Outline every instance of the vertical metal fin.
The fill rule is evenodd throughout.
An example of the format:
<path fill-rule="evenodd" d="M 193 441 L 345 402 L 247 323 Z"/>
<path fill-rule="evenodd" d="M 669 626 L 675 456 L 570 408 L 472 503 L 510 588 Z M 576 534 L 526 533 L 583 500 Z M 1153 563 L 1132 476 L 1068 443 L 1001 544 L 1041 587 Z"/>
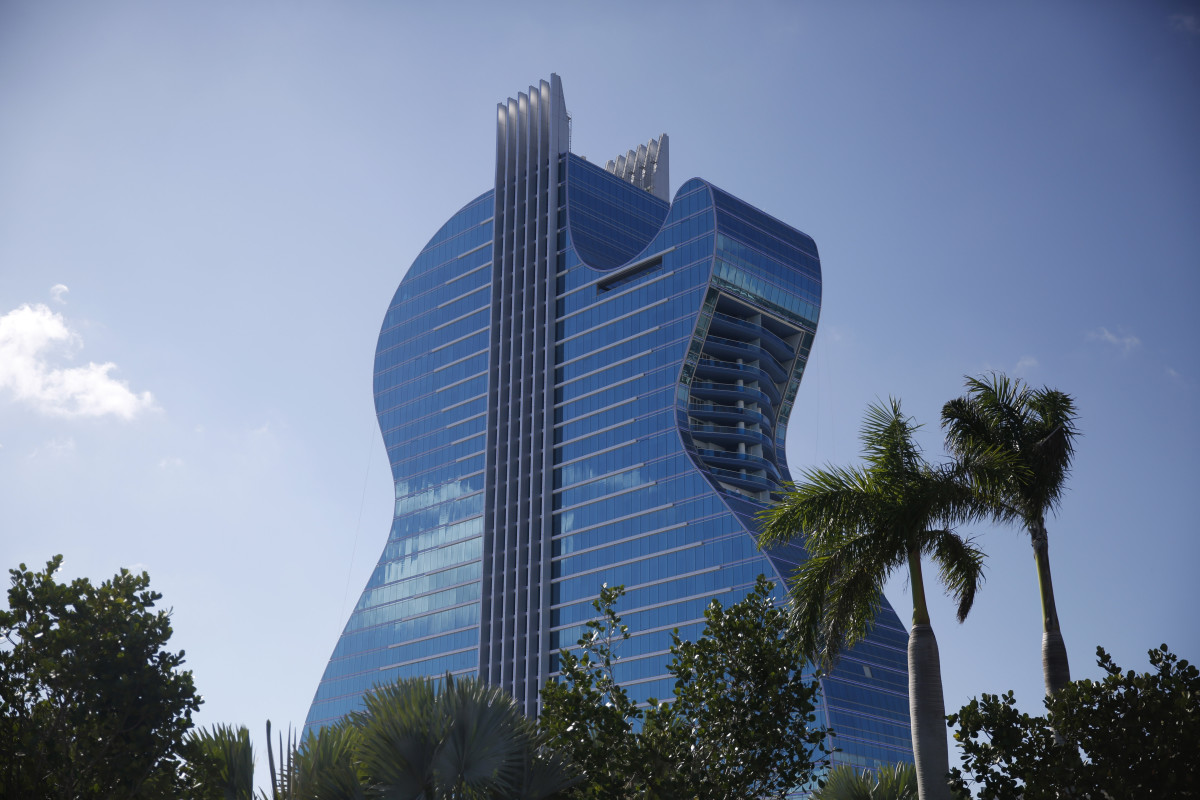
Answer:
<path fill-rule="evenodd" d="M 666 202 L 670 202 L 669 171 L 669 137 L 664 133 L 658 138 L 627 152 L 606 163 L 605 170 L 614 175 L 639 187 Z"/>
<path fill-rule="evenodd" d="M 480 658 L 480 677 L 511 692 L 528 714 L 536 714 L 539 690 L 549 671 L 548 656 L 541 655 L 549 630 L 549 579 L 552 508 L 553 352 L 560 157 L 569 149 L 569 123 L 559 77 L 555 75 L 498 107 L 489 389 Z"/>

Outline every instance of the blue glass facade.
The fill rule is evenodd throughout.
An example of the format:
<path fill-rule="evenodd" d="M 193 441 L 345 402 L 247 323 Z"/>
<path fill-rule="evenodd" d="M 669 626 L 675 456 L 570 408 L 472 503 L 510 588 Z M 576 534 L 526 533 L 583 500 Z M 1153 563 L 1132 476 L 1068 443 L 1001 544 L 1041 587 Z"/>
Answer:
<path fill-rule="evenodd" d="M 763 553 L 756 547 L 756 515 L 790 478 L 784 448 L 786 428 L 817 326 L 821 299 L 820 263 L 814 240 L 698 178 L 686 182 L 666 201 L 666 138 L 629 154 L 629 169 L 602 168 L 568 152 L 568 123 L 557 76 L 498 107 L 496 186 L 464 207 L 429 241 L 399 286 L 383 323 L 375 363 L 375 402 L 396 485 L 396 514 L 383 554 L 343 632 L 316 693 L 306 726 L 318 726 L 357 708 L 362 694 L 377 683 L 409 675 L 477 674 L 506 687 L 535 714 L 538 688 L 556 673 L 558 649 L 575 645 L 602 583 L 626 585 L 620 610 L 633 635 L 622 647 L 616 676 L 639 700 L 672 695 L 664 664 L 672 630 L 696 636 L 708 601 L 737 602 L 763 573 L 780 583 L 805 556 L 798 544 Z M 873 634 L 823 679 L 823 714 L 838 734 L 836 761 L 870 767 L 911 759 L 904 628 L 886 602 Z"/>

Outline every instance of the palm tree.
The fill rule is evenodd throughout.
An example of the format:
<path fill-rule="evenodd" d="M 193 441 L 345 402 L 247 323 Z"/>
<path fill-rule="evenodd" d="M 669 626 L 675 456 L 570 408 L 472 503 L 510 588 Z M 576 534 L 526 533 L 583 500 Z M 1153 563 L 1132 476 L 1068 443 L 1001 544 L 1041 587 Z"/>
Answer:
<path fill-rule="evenodd" d="M 960 476 L 955 465 L 933 466 L 924 459 L 912 436 L 919 427 L 901 413 L 899 401 L 892 399 L 888 407 L 870 405 L 861 429 L 865 466 L 811 470 L 792 486 L 781 503 L 765 512 L 761 545 L 782 544 L 802 535 L 809 557 L 794 576 L 791 587 L 806 655 L 829 669 L 839 653 L 864 637 L 875 620 L 885 579 L 896 569 L 907 564 L 914 608 L 908 650 L 910 715 L 917 782 L 922 800 L 951 797 L 946 779 L 949 769 L 939 654 L 926 603 L 921 557 L 928 556 L 936 563 L 948 593 L 958 601 L 957 615 L 960 622 L 966 618 L 983 578 L 983 552 L 953 531 L 954 526 L 981 514 L 975 491 Z"/>
<path fill-rule="evenodd" d="M 891 769 L 881 769 L 876 774 L 868 770 L 859 771 L 847 765 L 836 767 L 826 775 L 824 786 L 813 793 L 812 800 L 918 800 L 915 769 L 911 763 L 894 764 Z"/>
<path fill-rule="evenodd" d="M 1030 535 L 1035 558 L 1043 615 L 1042 657 L 1046 694 L 1053 694 L 1070 682 L 1069 664 L 1055 605 L 1049 558 L 1045 517 L 1056 510 L 1062 498 L 1074 453 L 1076 410 L 1071 395 L 1045 387 L 1035 390 L 1019 381 L 994 372 L 989 376 L 966 379 L 967 394 L 944 405 L 941 424 L 946 431 L 947 450 L 968 464 L 983 451 L 1002 452 L 1009 457 L 1013 470 L 992 494 L 993 516 L 1000 522 L 1019 522 Z"/>

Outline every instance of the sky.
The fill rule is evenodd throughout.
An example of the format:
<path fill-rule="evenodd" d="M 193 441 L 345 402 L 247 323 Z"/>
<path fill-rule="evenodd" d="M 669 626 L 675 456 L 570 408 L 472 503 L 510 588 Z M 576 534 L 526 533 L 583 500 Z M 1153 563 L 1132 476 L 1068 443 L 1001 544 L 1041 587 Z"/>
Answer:
<path fill-rule="evenodd" d="M 1082 430 L 1068 493 L 1048 527 L 1059 613 L 1075 678 L 1099 676 L 1094 649 L 1102 644 L 1124 668 L 1148 669 L 1146 650 L 1165 642 L 1185 659 L 1200 659 L 1200 554 L 1192 493 L 1200 473 L 1200 5 L 1195 2 L 840 3 L 774 2 L 435 4 L 367 2 L 0 2 L 0 567 L 35 566 L 63 553 L 63 578 L 105 579 L 121 568 L 149 571 L 204 700 L 199 723 L 301 725 L 331 649 L 388 535 L 393 492 L 371 398 L 372 359 L 382 317 L 406 268 L 445 219 L 492 184 L 495 104 L 556 71 L 563 79 L 577 153 L 601 162 L 667 131 L 674 188 L 701 176 L 816 238 L 825 282 L 820 330 L 788 432 L 792 469 L 858 460 L 857 428 L 867 404 L 895 395 L 919 422 L 928 457 L 941 459 L 940 405 L 961 393 L 963 377 L 998 370 L 1075 396 Z M 1040 617 L 1032 550 L 1018 529 L 970 526 L 988 555 L 986 584 L 964 625 L 931 585 L 948 711 L 983 692 L 1014 691 L 1023 710 L 1041 709 Z M 897 574 L 886 592 L 903 620 L 912 615 L 908 584 Z"/>

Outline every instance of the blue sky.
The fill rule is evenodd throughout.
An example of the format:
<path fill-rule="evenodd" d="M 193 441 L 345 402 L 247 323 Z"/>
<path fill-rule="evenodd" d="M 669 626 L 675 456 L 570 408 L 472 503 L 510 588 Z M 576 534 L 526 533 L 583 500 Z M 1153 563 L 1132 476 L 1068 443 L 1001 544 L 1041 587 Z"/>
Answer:
<path fill-rule="evenodd" d="M 1059 609 L 1075 677 L 1095 676 L 1094 647 L 1102 643 L 1124 667 L 1146 668 L 1145 650 L 1164 642 L 1190 660 L 1200 657 L 1193 487 L 1200 474 L 1200 322 L 1200 8 L 1195 2 L 921 3 L 527 4 L 501 14 L 495 4 L 10 2 L 0 4 L 0 566 L 66 555 L 64 575 L 103 579 L 122 567 L 146 569 L 174 612 L 175 636 L 206 699 L 200 722 L 301 724 L 330 650 L 388 533 L 391 487 L 371 401 L 371 366 L 379 322 L 403 272 L 444 219 L 491 184 L 495 104 L 555 70 L 564 80 L 576 152 L 602 161 L 665 131 L 671 135 L 673 187 L 700 175 L 816 237 L 826 280 L 821 328 L 788 435 L 792 467 L 855 460 L 857 426 L 867 402 L 893 394 L 922 422 L 930 456 L 941 454 L 936 415 L 969 374 L 996 369 L 1076 395 L 1083 434 L 1069 493 L 1049 527 Z M 966 624 L 956 625 L 949 603 L 934 603 L 949 710 L 979 693 L 1014 689 L 1026 710 L 1040 708 L 1039 616 L 1032 553 L 1019 532 L 974 528 L 989 556 L 989 580 Z M 902 576 L 888 590 L 902 619 L 912 612 Z"/>

